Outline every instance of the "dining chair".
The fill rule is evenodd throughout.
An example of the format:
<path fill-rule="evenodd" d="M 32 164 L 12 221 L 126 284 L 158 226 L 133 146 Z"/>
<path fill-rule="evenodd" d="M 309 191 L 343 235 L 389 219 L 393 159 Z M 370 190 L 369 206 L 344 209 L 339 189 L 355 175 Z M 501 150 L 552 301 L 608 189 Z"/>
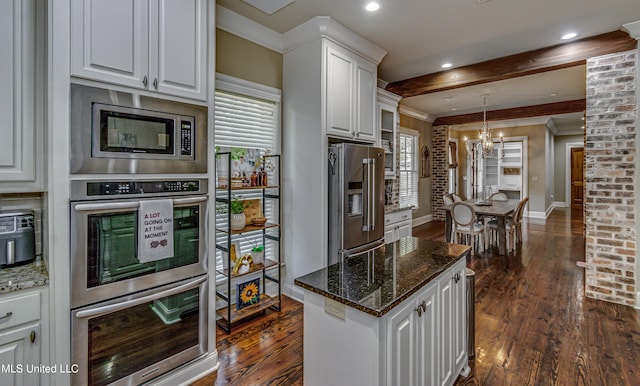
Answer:
<path fill-rule="evenodd" d="M 454 201 L 450 194 L 446 194 L 444 195 L 443 196 L 443 201 L 445 206 L 447 205 L 451 205 L 455 202 Z"/>
<path fill-rule="evenodd" d="M 492 194 L 491 194 L 489 198 L 489 201 L 508 201 L 509 198 L 508 197 L 506 193 L 502 192 L 496 192 Z"/>
<path fill-rule="evenodd" d="M 505 226 L 505 231 L 507 238 L 507 250 L 515 250 L 517 243 L 522 243 L 522 221 L 525 207 L 529 199 L 530 198 L 526 197 L 518 203 L 511 217 L 506 219 Z M 489 221 L 487 224 L 489 236 L 489 244 L 492 245 L 497 242 L 498 236 L 498 223 L 496 219 Z"/>
<path fill-rule="evenodd" d="M 485 249 L 485 227 L 483 223 L 478 222 L 478 219 L 474 209 L 471 205 L 465 202 L 455 202 L 451 210 L 451 215 L 453 223 L 454 242 L 470 245 L 472 249 L 471 253 L 475 255 L 475 247 L 476 243 L 481 247 L 483 252 Z"/>
<path fill-rule="evenodd" d="M 458 194 L 451 193 L 451 197 L 452 197 L 454 202 L 461 202 L 463 201 L 460 196 L 456 195 Z"/>

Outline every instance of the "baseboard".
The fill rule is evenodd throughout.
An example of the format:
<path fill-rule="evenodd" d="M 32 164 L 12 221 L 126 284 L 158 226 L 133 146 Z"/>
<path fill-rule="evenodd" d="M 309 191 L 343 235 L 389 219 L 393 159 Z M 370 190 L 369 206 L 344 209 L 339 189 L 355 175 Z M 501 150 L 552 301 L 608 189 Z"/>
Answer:
<path fill-rule="evenodd" d="M 532 218 L 543 219 L 547 220 L 546 219 L 551 213 L 554 207 L 553 203 L 545 212 L 533 211 L 529 211 L 527 212 L 525 217 Z"/>
<path fill-rule="evenodd" d="M 433 221 L 433 217 L 430 213 L 429 215 L 422 216 L 417 218 L 414 218 L 412 221 L 412 227 L 414 227 Z"/>
<path fill-rule="evenodd" d="M 297 286 L 289 286 L 285 285 L 283 291 L 283 293 L 290 297 L 291 298 L 296 300 L 300 302 L 304 302 L 304 290 Z"/>
<path fill-rule="evenodd" d="M 570 206 L 568 202 L 557 202 L 557 201 L 552 204 L 552 208 L 568 208 Z"/>
<path fill-rule="evenodd" d="M 528 211 L 527 215 L 524 217 L 533 218 L 546 219 L 547 215 L 546 212 L 530 211 Z"/>

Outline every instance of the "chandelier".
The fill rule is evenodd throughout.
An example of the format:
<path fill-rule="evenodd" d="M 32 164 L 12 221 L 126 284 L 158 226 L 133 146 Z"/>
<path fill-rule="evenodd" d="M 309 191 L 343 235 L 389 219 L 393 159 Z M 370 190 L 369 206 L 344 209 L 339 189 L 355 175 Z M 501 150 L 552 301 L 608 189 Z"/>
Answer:
<path fill-rule="evenodd" d="M 483 126 L 478 131 L 483 157 L 487 157 L 493 154 L 494 144 L 492 136 L 492 129 L 489 129 L 486 117 L 486 102 L 487 94 L 483 94 Z"/>
<path fill-rule="evenodd" d="M 479 141 L 470 141 L 464 136 L 465 146 L 469 159 L 474 159 L 474 155 L 475 151 L 484 158 L 492 156 L 494 148 L 493 130 L 488 125 L 486 117 L 486 102 L 487 94 L 482 94 L 483 102 L 483 124 L 481 129 L 478 129 L 478 133 Z M 499 156 L 500 158 L 504 157 L 504 141 L 501 132 L 499 138 L 500 144 L 500 148 Z"/>

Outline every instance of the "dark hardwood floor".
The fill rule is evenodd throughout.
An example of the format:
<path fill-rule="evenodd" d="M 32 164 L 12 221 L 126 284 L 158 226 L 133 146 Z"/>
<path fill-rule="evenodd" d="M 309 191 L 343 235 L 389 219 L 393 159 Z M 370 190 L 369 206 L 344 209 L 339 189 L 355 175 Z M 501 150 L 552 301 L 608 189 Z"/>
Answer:
<path fill-rule="evenodd" d="M 640 310 L 591 299 L 584 298 L 584 270 L 576 264 L 585 260 L 582 218 L 568 209 L 556 209 L 546 221 L 525 218 L 522 244 L 508 256 L 499 256 L 491 252 L 480 253 L 467 263 L 475 272 L 476 358 L 471 361 L 472 373 L 468 378 L 459 377 L 455 385 L 579 385 L 640 386 Z M 265 316 L 246 323 L 228 335 L 218 329 L 217 334 L 220 367 L 218 372 L 196 382 L 193 386 L 216 385 L 289 385 L 302 384 L 303 349 L 302 305 L 286 297 L 282 313 L 270 312 Z M 433 222 L 414 228 L 414 236 L 444 240 L 444 223 Z"/>

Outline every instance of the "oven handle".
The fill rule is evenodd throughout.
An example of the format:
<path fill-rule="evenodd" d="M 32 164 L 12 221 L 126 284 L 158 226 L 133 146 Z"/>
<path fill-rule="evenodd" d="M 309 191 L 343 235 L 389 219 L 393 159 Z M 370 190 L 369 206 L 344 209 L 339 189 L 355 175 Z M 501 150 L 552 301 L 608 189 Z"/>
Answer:
<path fill-rule="evenodd" d="M 130 202 L 120 202 L 98 203 L 77 204 L 73 207 L 77 211 L 92 211 L 107 210 L 130 209 L 135 209 L 139 208 L 140 201 L 134 201 Z M 200 196 L 196 197 L 178 198 L 172 200 L 174 205 L 182 205 L 203 202 L 207 200 L 207 196 Z"/>
<path fill-rule="evenodd" d="M 149 295 L 119 303 L 78 311 L 74 316 L 79 319 L 85 318 L 89 318 L 115 312 L 142 304 L 165 297 L 171 296 L 184 291 L 197 287 L 202 283 L 207 280 L 207 276 L 202 277 L 174 288 L 169 289 L 155 294 Z"/>

